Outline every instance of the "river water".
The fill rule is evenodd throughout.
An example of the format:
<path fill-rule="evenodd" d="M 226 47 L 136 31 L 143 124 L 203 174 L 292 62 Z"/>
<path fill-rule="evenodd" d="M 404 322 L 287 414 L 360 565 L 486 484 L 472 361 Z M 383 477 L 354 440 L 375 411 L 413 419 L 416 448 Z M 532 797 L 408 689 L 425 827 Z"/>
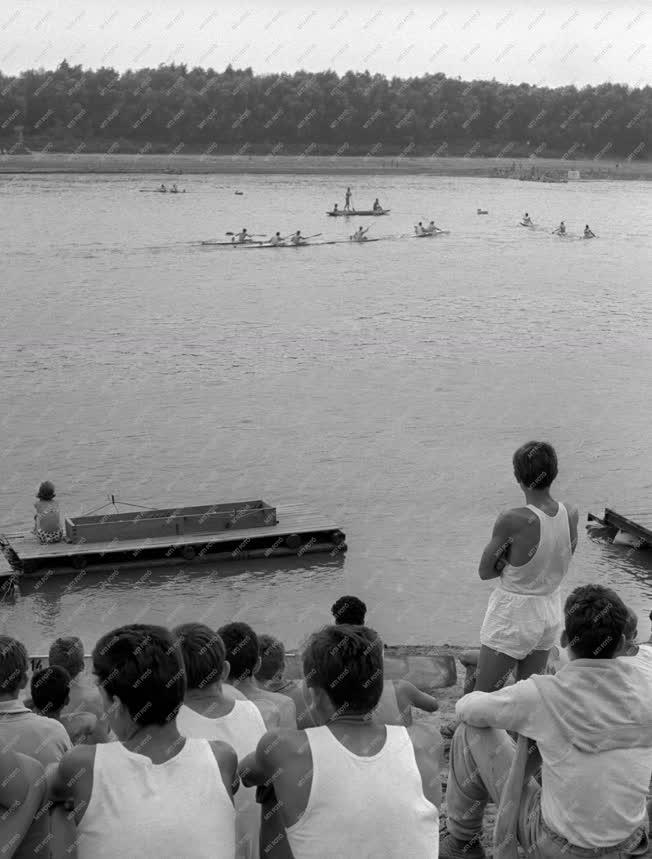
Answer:
<path fill-rule="evenodd" d="M 100 633 L 129 620 L 173 624 L 199 618 L 215 626 L 235 618 L 282 637 L 290 647 L 330 617 L 329 606 L 341 593 L 356 593 L 368 603 L 370 621 L 390 643 L 475 643 L 492 583 L 480 582 L 476 566 L 498 511 L 521 502 L 511 469 L 511 452 L 529 438 L 543 438 L 556 445 L 561 466 L 556 492 L 581 508 L 581 539 L 566 590 L 589 580 L 612 584 L 638 612 L 646 639 L 652 598 L 652 555 L 593 543 L 583 534 L 586 512 L 601 514 L 605 504 L 623 512 L 652 510 L 652 448 L 650 444 L 651 186 L 634 182 L 555 185 L 441 177 L 354 177 L 353 204 L 367 207 L 377 195 L 392 215 L 366 223 L 375 236 L 410 232 L 416 220 L 433 218 L 452 233 L 432 241 L 397 241 L 260 252 L 206 249 L 197 243 L 246 226 L 250 232 L 293 231 L 343 238 L 354 227 L 324 216 L 347 184 L 341 177 L 177 177 L 189 193 L 175 197 L 136 192 L 157 182 L 154 176 L 7 176 L 0 178 L 2 281 L 0 376 L 3 390 L 0 520 L 9 532 L 31 524 L 35 488 L 46 477 L 54 481 L 65 512 L 80 514 L 107 502 L 107 493 L 134 503 L 164 507 L 261 497 L 272 504 L 299 503 L 328 514 L 345 530 L 350 550 L 343 561 L 316 556 L 147 572 L 55 578 L 38 587 L 26 581 L 14 603 L 2 603 L 1 628 L 41 652 L 56 634 L 80 634 L 89 649 Z M 563 217 L 574 234 L 588 221 L 600 240 L 570 242 L 548 234 Z M 549 230 L 531 233 L 516 225 L 524 210 Z"/>

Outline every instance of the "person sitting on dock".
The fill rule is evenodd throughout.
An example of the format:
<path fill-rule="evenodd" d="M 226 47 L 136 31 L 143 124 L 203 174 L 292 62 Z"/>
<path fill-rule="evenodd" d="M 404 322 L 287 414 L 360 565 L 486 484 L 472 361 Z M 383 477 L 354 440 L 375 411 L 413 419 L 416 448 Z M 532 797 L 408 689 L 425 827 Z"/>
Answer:
<path fill-rule="evenodd" d="M 44 766 L 59 761 L 72 746 L 65 728 L 59 722 L 34 713 L 19 700 L 19 696 L 27 684 L 27 674 L 29 666 L 27 653 L 23 644 L 15 639 L 7 636 L 0 636 L 0 747 L 11 747 L 14 751 L 31 756 Z"/>
<path fill-rule="evenodd" d="M 406 727 L 378 725 L 368 717 L 379 702 L 383 686 L 383 643 L 374 631 L 365 627 L 328 626 L 312 636 L 303 653 L 303 669 L 321 726 L 302 730 L 269 731 L 261 740 L 255 753 L 239 763 L 243 785 L 274 785 L 278 809 L 293 858 L 333 857 L 344 859 L 375 856 L 429 859 L 434 855 L 433 842 L 439 833 L 438 808 L 441 802 L 440 749 L 437 735 L 424 726 Z"/>
<path fill-rule="evenodd" d="M 92 744 L 105 741 L 105 732 L 101 729 L 97 731 L 98 721 L 96 716 L 87 712 L 81 712 L 63 715 L 62 710 L 69 702 L 71 680 L 70 676 L 66 670 L 57 666 L 49 666 L 35 672 L 32 676 L 30 686 L 32 705 L 33 710 L 40 715 L 53 719 L 61 723 L 66 730 L 73 745 L 78 745 L 83 743 Z"/>
<path fill-rule="evenodd" d="M 560 585 L 567 573 L 577 544 L 578 512 L 574 506 L 554 500 L 549 489 L 559 472 L 555 449 L 547 442 L 531 441 L 519 447 L 513 456 L 514 476 L 524 494 L 526 505 L 502 513 L 496 521 L 491 539 L 484 551 L 479 566 L 479 576 L 484 581 L 498 578 L 498 584 L 491 595 L 480 634 L 481 646 L 477 669 L 475 690 L 487 692 L 499 690 L 514 669 L 519 680 L 545 671 L 550 651 L 558 638 L 562 621 Z"/>
<path fill-rule="evenodd" d="M 447 789 L 448 835 L 440 841 L 440 859 L 483 859 L 484 854 L 479 842 L 484 810 L 488 800 L 512 810 L 510 830 L 501 834 L 501 844 L 516 838 L 525 855 L 541 859 L 644 856 L 648 848 L 646 799 L 652 767 L 652 649 L 643 647 L 639 656 L 624 658 L 627 607 L 612 589 L 597 585 L 577 587 L 566 600 L 561 645 L 568 650 L 569 661 L 556 674 L 536 675 L 493 693 L 475 691 L 457 701 L 456 712 L 462 723 L 454 735 L 450 756 L 450 771 Z M 516 758 L 515 746 L 507 730 L 537 742 L 537 753 L 527 753 L 522 777 L 504 785 Z M 531 777 L 541 762 L 541 783 Z"/>
<path fill-rule="evenodd" d="M 235 701 L 223 694 L 222 683 L 231 669 L 226 659 L 226 650 L 220 637 L 207 626 L 197 623 L 188 623 L 175 628 L 173 632 L 183 655 L 188 687 L 185 699 L 177 718 L 178 731 L 185 737 L 222 741 L 233 747 L 240 761 L 253 752 L 266 732 L 265 723 L 256 705 L 248 700 Z M 236 859 L 259 859 L 260 815 L 254 789 L 241 787 L 235 795 L 236 821 Z"/>
<path fill-rule="evenodd" d="M 58 503 L 55 499 L 56 495 L 54 484 L 49 481 L 45 481 L 40 485 L 37 495 L 37 500 L 34 505 L 36 510 L 34 531 L 40 543 L 47 544 L 60 542 L 64 536 L 61 526 L 61 517 Z"/>
<path fill-rule="evenodd" d="M 234 687 L 258 707 L 268 730 L 272 728 L 294 728 L 296 724 L 296 710 L 293 701 L 286 696 L 262 689 L 256 681 L 254 676 L 260 665 L 258 638 L 252 628 L 245 623 L 233 622 L 223 626 L 216 631 L 224 643 L 226 650 L 226 658 L 230 666 L 229 678 Z"/>
<path fill-rule="evenodd" d="M 97 720 L 94 736 L 96 742 L 104 742 L 116 739 L 111 733 L 107 715 L 97 686 L 85 672 L 84 647 L 80 638 L 72 636 L 57 638 L 50 647 L 48 657 L 49 665 L 64 669 L 70 675 L 69 694 L 69 699 L 62 710 L 62 716 L 69 717 L 81 713 L 89 713 L 94 715 Z"/>
<path fill-rule="evenodd" d="M 93 669 L 118 742 L 73 748 L 48 774 L 50 800 L 72 805 L 77 831 L 77 859 L 104 859 L 133 856 L 182 857 L 197 859 L 233 859 L 235 852 L 235 811 L 232 798 L 238 786 L 237 757 L 232 747 L 223 742 L 186 738 L 179 733 L 176 720 L 187 690 L 183 658 L 171 632 L 159 626 L 135 624 L 113 630 L 99 639 L 93 651 Z"/>

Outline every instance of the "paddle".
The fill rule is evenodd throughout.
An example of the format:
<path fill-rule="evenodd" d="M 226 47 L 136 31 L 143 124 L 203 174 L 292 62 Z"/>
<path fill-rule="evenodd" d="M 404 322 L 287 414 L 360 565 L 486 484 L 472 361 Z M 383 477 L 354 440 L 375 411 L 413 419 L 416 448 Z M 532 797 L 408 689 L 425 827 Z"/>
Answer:
<path fill-rule="evenodd" d="M 267 234 L 252 234 L 248 233 L 247 236 L 251 238 L 252 237 L 263 237 Z M 228 236 L 239 235 L 239 233 L 236 233 L 232 231 L 228 231 L 224 234 Z"/>

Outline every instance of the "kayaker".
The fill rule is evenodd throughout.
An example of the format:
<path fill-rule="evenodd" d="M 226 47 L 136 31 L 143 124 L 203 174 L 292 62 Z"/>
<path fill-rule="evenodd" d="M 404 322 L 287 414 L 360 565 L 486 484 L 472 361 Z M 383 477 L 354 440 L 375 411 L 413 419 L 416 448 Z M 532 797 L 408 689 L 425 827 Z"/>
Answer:
<path fill-rule="evenodd" d="M 345 196 L 345 203 L 344 210 L 346 211 L 350 211 L 351 209 L 351 198 L 352 196 L 350 187 L 347 187 L 346 193 Z"/>
<path fill-rule="evenodd" d="M 336 203 L 334 204 L 333 213 L 335 214 L 339 213 L 339 211 L 338 204 Z"/>
<path fill-rule="evenodd" d="M 528 213 L 526 212 L 522 219 L 523 224 L 530 226 L 532 223 L 531 219 Z"/>
<path fill-rule="evenodd" d="M 366 241 L 366 233 L 369 229 L 369 227 L 365 228 L 364 229 L 361 225 L 352 237 L 352 240 L 359 242 Z"/>
<path fill-rule="evenodd" d="M 159 189 L 160 192 L 167 192 L 167 189 L 165 185 L 163 184 L 162 183 Z"/>
<path fill-rule="evenodd" d="M 277 246 L 283 244 L 283 240 L 281 236 L 280 232 L 277 231 L 275 235 L 270 239 L 270 244 L 274 246 Z"/>
<path fill-rule="evenodd" d="M 438 228 L 436 226 L 433 220 L 431 220 L 428 226 L 425 230 L 425 232 L 432 235 L 436 232 Z"/>
<path fill-rule="evenodd" d="M 427 234 L 422 222 L 420 221 L 415 227 L 415 234 L 420 236 L 425 235 Z"/>
<path fill-rule="evenodd" d="M 300 230 L 297 230 L 295 234 L 293 234 L 290 240 L 293 245 L 299 245 L 306 244 L 306 240 L 301 235 Z"/>
<path fill-rule="evenodd" d="M 566 233 L 566 229 L 564 221 L 561 221 L 560 225 L 559 226 L 554 232 L 556 234 L 561 235 L 565 235 Z"/>
<path fill-rule="evenodd" d="M 378 211 L 382 210 L 382 206 L 380 205 L 379 200 L 380 199 L 376 198 L 373 205 L 373 211 Z"/>
<path fill-rule="evenodd" d="M 584 230 L 584 237 L 585 239 L 589 239 L 595 237 L 595 235 L 591 230 L 588 224 L 586 224 Z"/>
<path fill-rule="evenodd" d="M 170 188 L 171 193 L 178 193 L 178 189 L 176 183 L 172 185 L 171 190 Z"/>
<path fill-rule="evenodd" d="M 240 233 L 237 234 L 236 239 L 238 242 L 243 243 L 249 240 L 249 236 L 246 228 L 243 228 Z"/>

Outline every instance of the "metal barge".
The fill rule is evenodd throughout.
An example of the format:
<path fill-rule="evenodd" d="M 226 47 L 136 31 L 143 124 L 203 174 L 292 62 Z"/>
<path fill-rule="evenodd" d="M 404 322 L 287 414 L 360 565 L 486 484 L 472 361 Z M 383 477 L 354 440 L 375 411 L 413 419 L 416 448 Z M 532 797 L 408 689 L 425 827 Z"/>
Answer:
<path fill-rule="evenodd" d="M 341 553 L 347 550 L 345 534 L 329 519 L 300 505 L 286 505 L 278 509 L 260 500 L 210 505 L 120 512 L 101 516 L 95 515 L 66 518 L 61 543 L 41 544 L 33 533 L 0 534 L 0 548 L 14 571 L 27 577 L 47 570 L 51 575 L 73 573 L 83 569 L 95 570 L 176 564 L 206 561 L 229 561 L 317 553 Z M 112 504 L 117 509 L 117 502 L 112 498 Z"/>
<path fill-rule="evenodd" d="M 627 517 L 609 508 L 605 508 L 603 519 L 589 513 L 587 528 L 594 535 L 606 538 L 612 543 L 631 546 L 635 548 L 652 548 L 652 514 L 644 512 L 632 512 L 633 518 Z"/>

